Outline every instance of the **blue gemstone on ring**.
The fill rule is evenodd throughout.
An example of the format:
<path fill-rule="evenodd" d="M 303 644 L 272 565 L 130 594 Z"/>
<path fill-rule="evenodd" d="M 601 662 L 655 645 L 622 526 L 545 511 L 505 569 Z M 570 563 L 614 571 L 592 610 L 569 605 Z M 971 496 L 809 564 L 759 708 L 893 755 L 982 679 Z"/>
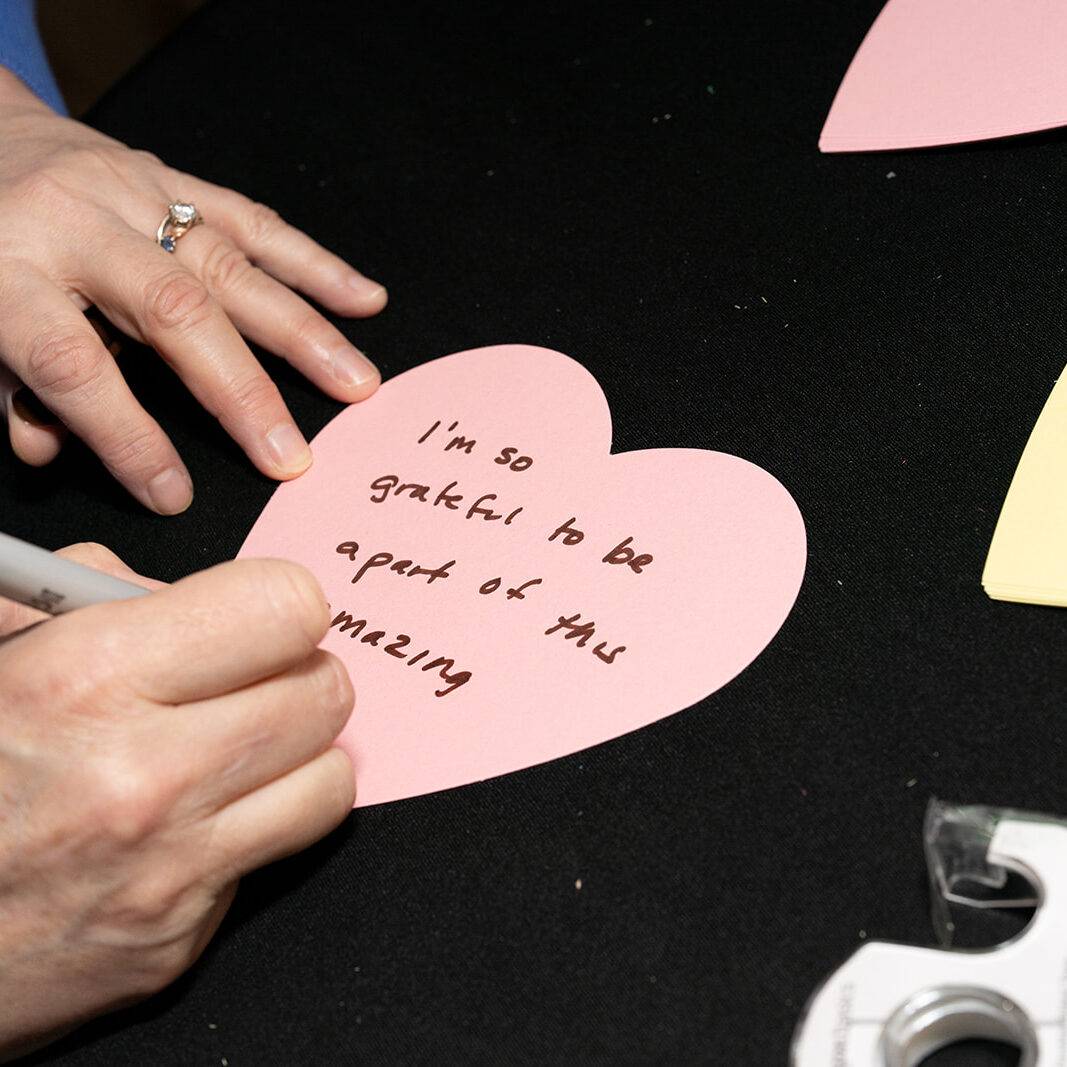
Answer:
<path fill-rule="evenodd" d="M 175 237 L 168 235 L 160 239 L 160 244 L 163 249 L 168 252 L 173 252 L 176 245 Z"/>

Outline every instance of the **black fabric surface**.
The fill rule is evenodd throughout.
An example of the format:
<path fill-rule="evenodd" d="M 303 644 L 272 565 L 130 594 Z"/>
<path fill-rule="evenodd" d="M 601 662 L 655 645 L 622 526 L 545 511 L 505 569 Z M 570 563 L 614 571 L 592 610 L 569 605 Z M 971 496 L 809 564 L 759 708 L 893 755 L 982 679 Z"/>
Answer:
<path fill-rule="evenodd" d="M 698 705 L 628 736 L 540 767 L 457 790 L 359 811 L 319 847 L 247 879 L 217 939 L 188 977 L 149 1003 L 92 1025 L 32 1061 L 65 1064 L 782 1064 L 806 998 L 867 936 L 933 945 L 920 833 L 929 797 L 1067 814 L 1063 707 L 1067 614 L 988 601 L 979 580 L 999 509 L 1026 439 L 1064 363 L 1065 133 L 920 153 L 820 156 L 815 143 L 832 97 L 880 2 L 544 2 L 527 6 L 399 0 L 391 5 L 219 0 L 193 19 L 105 100 L 92 118 L 105 131 L 187 170 L 259 198 L 390 288 L 391 304 L 379 318 L 341 326 L 390 376 L 442 354 L 505 341 L 544 345 L 574 356 L 600 380 L 613 410 L 616 450 L 699 446 L 737 454 L 770 470 L 795 496 L 807 524 L 810 563 L 797 605 L 772 645 L 730 685 Z M 149 352 L 129 345 L 123 367 L 190 464 L 198 496 L 186 515 L 162 520 L 139 509 L 84 450 L 72 446 L 51 470 L 25 471 L 7 453 L 0 460 L 2 528 L 51 547 L 86 538 L 105 542 L 138 569 L 168 580 L 233 556 L 273 489 Z M 309 437 L 340 408 L 272 359 L 285 398 Z M 968 1063 L 1010 1063 L 1010 1057 L 971 1048 Z"/>

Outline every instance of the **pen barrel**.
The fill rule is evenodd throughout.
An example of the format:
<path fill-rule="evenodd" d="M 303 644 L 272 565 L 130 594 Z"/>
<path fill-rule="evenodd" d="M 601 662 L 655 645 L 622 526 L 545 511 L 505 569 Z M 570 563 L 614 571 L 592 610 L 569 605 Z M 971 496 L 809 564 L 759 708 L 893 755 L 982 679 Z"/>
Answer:
<path fill-rule="evenodd" d="M 0 533 L 0 595 L 51 614 L 60 614 L 103 601 L 125 599 L 146 594 L 148 590 L 142 587 L 56 555 L 46 550 Z"/>

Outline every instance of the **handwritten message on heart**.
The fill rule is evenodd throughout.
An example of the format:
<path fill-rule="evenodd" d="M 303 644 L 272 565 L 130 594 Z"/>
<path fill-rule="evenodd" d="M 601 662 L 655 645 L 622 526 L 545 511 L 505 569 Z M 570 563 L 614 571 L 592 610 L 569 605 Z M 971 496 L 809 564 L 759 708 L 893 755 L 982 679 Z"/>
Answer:
<path fill-rule="evenodd" d="M 506 344 L 447 356 L 399 375 L 368 400 L 344 410 L 311 442 L 316 461 L 306 475 L 278 487 L 239 553 L 300 561 L 318 577 L 331 604 L 332 625 L 323 645 L 346 662 L 357 692 L 357 707 L 339 742 L 355 762 L 359 807 L 426 793 L 521 769 L 611 739 L 691 705 L 728 683 L 760 653 L 782 625 L 798 594 L 807 556 L 803 521 L 793 499 L 770 474 L 743 459 L 701 449 L 662 449 L 610 455 L 610 412 L 596 380 L 576 362 L 553 350 Z"/>

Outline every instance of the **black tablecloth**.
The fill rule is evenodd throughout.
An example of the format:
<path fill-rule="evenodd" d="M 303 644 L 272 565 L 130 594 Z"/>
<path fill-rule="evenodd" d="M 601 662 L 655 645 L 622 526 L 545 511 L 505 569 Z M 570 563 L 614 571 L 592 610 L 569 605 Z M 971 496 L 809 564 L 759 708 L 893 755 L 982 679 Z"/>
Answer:
<path fill-rule="evenodd" d="M 1065 133 L 917 153 L 821 156 L 815 142 L 837 86 L 880 3 L 585 0 L 529 4 L 217 0 L 192 19 L 94 111 L 98 127 L 192 172 L 259 198 L 390 288 L 391 304 L 378 319 L 341 326 L 390 376 L 442 354 L 508 341 L 547 346 L 574 356 L 601 381 L 615 418 L 615 450 L 695 446 L 737 454 L 768 469 L 794 494 L 807 524 L 810 563 L 796 607 L 769 649 L 721 692 L 655 725 L 569 758 L 469 787 L 359 811 L 319 847 L 246 879 L 230 917 L 194 971 L 158 998 L 84 1029 L 39 1061 L 73 1064 L 782 1064 L 807 996 L 866 937 L 932 944 L 920 833 L 930 796 L 1066 814 L 1063 611 L 988 601 L 979 579 L 997 516 L 1026 438 L 1064 363 Z M 273 489 L 148 351 L 127 346 L 125 371 L 189 462 L 198 496 L 186 515 L 162 519 L 140 510 L 78 446 L 43 473 L 0 458 L 2 527 L 49 547 L 87 538 L 107 543 L 141 571 L 169 579 L 233 556 Z M 340 408 L 272 359 L 284 396 L 309 436 Z"/>

